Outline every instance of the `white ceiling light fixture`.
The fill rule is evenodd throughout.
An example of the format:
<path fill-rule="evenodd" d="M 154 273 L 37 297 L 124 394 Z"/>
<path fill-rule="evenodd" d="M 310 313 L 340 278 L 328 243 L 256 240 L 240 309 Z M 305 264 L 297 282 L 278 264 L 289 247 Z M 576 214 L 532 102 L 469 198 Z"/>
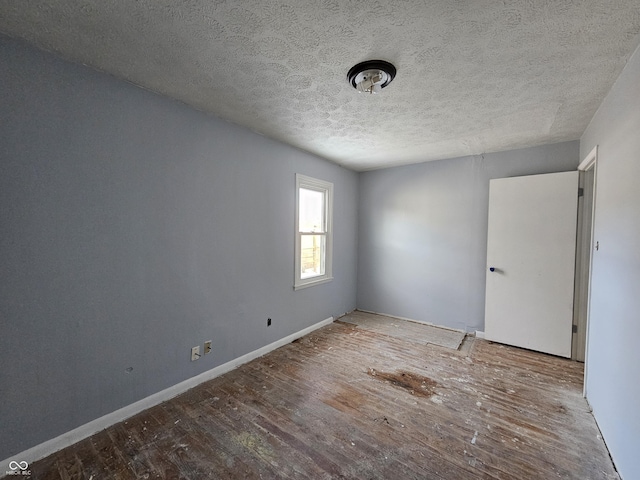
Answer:
<path fill-rule="evenodd" d="M 349 83 L 360 93 L 364 93 L 375 94 L 380 93 L 382 89 L 389 85 L 396 75 L 396 69 L 391 63 L 380 60 L 371 60 L 369 61 L 361 62 L 350 69 L 347 75 Z"/>

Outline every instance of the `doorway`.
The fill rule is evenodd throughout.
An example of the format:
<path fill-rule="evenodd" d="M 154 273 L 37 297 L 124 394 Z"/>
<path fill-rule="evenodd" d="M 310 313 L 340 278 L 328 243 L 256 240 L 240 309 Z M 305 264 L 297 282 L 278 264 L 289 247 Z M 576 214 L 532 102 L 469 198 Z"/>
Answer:
<path fill-rule="evenodd" d="M 587 352 L 589 306 L 592 256 L 594 246 L 593 233 L 595 209 L 596 175 L 597 161 L 597 145 L 581 163 L 578 168 L 580 175 L 579 181 L 582 194 L 579 198 L 578 207 L 578 224 L 576 254 L 576 272 L 572 348 L 572 359 L 585 363 Z"/>

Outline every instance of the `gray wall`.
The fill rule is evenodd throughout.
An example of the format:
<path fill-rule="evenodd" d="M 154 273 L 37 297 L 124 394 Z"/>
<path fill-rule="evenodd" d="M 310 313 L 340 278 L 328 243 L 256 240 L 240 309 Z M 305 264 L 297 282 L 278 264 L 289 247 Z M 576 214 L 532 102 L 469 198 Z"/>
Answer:
<path fill-rule="evenodd" d="M 578 166 L 578 141 L 519 150 L 439 161 L 363 173 L 360 178 L 358 282 L 358 308 L 432 323 L 469 331 L 484 330 L 484 303 L 489 179 L 573 170 Z"/>
<path fill-rule="evenodd" d="M 354 309 L 356 300 L 357 174 L 325 161 L 92 70 L 66 62 L 5 37 L 0 37 L 0 269 L 3 275 L 0 290 L 0 460 L 322 320 Z M 293 292 L 295 172 L 335 182 L 334 282 Z M 190 348 L 212 338 L 214 353 L 190 363 Z M 266 328 L 267 317 L 273 318 L 273 326 Z"/>
<path fill-rule="evenodd" d="M 622 477 L 629 480 L 640 478 L 640 464 L 637 459 L 640 442 L 640 325 L 640 50 L 635 52 L 583 135 L 579 144 L 582 159 L 598 144 L 598 156 L 594 235 L 594 239 L 599 242 L 599 250 L 593 254 L 589 333 L 587 349 L 587 396 L 615 463 Z"/>

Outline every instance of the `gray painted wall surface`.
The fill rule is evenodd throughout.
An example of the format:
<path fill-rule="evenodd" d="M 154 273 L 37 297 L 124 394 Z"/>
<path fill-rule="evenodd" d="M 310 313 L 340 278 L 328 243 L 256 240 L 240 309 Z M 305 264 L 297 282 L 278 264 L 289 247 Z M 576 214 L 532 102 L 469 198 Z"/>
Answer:
<path fill-rule="evenodd" d="M 593 254 L 589 333 L 587 349 L 587 396 L 611 454 L 623 479 L 640 479 L 640 464 L 637 459 L 640 442 L 640 350 L 638 343 L 640 334 L 640 48 L 631 58 L 581 138 L 580 151 L 582 159 L 598 144 L 598 156 L 594 235 L 594 240 L 599 242 L 599 250 Z"/>
<path fill-rule="evenodd" d="M 578 142 L 574 141 L 526 149 L 439 161 L 363 173 L 360 177 L 358 283 L 358 308 L 428 322 L 468 331 L 484 330 L 484 308 L 489 179 L 574 170 L 578 164 Z"/>
<path fill-rule="evenodd" d="M 357 174 L 325 161 L 92 70 L 65 62 L 5 37 L 0 37 L 0 269 L 3 275 L 0 290 L 0 460 L 323 320 L 354 309 L 356 300 Z M 294 189 L 296 171 L 335 183 L 334 282 L 293 292 Z M 212 338 L 214 353 L 190 363 L 190 348 Z M 273 326 L 266 328 L 267 317 L 273 318 Z"/>

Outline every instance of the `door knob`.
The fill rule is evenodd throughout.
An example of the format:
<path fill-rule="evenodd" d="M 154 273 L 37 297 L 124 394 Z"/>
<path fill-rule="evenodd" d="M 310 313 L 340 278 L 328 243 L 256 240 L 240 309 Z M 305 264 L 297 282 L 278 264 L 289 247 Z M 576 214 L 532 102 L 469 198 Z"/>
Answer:
<path fill-rule="evenodd" d="M 495 267 L 491 267 L 488 269 L 492 272 L 495 272 L 496 268 L 495 270 Z"/>

